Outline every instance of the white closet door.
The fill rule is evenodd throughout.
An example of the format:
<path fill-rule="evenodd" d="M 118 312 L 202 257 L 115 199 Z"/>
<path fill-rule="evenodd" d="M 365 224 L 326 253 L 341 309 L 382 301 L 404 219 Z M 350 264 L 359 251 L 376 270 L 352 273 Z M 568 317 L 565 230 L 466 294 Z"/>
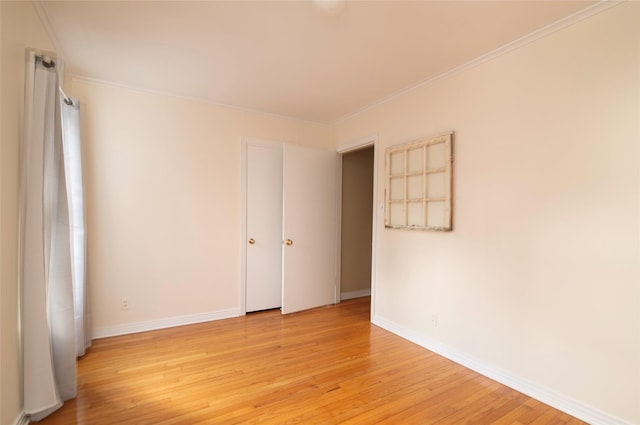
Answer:
<path fill-rule="evenodd" d="M 283 172 L 282 149 L 280 145 L 268 146 L 247 144 L 247 223 L 246 258 L 246 312 L 282 307 L 282 180 Z"/>
<path fill-rule="evenodd" d="M 283 200 L 283 285 L 282 313 L 290 313 L 336 302 L 336 215 L 336 152 L 285 144 L 284 149 Z"/>

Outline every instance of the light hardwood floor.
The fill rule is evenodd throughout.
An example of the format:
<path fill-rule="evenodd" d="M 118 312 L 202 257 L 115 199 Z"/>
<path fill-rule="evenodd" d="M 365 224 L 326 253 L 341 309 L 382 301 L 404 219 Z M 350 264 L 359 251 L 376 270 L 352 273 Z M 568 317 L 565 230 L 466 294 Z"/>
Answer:
<path fill-rule="evenodd" d="M 543 425 L 560 424 L 575 425 L 584 423 L 437 355 L 371 324 L 369 320 L 369 298 L 361 298 L 310 311 L 283 316 L 277 311 L 255 313 L 243 317 L 138 334 L 97 340 L 78 364 L 79 396 L 39 424 L 45 425 L 170 424 L 436 424 L 522 424 Z"/>

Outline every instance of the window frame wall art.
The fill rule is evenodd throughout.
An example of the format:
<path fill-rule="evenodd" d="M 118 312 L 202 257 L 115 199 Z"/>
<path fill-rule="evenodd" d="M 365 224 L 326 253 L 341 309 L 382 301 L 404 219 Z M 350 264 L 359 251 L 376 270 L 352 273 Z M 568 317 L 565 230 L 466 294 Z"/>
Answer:
<path fill-rule="evenodd" d="M 386 149 L 385 158 L 385 227 L 392 229 L 426 230 L 433 231 L 452 231 L 452 210 L 453 138 L 454 132 L 450 132 L 400 145 L 393 146 Z"/>

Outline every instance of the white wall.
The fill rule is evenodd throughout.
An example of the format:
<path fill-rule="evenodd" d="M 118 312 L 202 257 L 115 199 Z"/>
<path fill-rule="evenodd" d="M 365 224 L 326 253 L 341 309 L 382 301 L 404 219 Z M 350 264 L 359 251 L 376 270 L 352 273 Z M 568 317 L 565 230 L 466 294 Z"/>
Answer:
<path fill-rule="evenodd" d="M 19 336 L 18 303 L 18 172 L 19 144 L 21 129 L 20 117 L 23 105 L 25 62 L 25 49 L 29 47 L 53 52 L 54 49 L 35 10 L 30 2 L 13 2 L 1 1 L 0 5 L 1 49 L 1 85 L 0 164 L 1 187 L 0 198 L 0 316 L 0 424 L 7 425 L 14 424 L 22 412 L 22 374 Z"/>
<path fill-rule="evenodd" d="M 639 130 L 640 112 L 640 3 L 629 1 L 489 61 L 417 89 L 340 122 L 336 125 L 337 146 L 370 134 L 377 134 L 381 153 L 388 146 L 451 130 L 455 131 L 454 232 L 426 233 L 383 229 L 383 213 L 378 216 L 375 281 L 375 320 L 420 340 L 461 353 L 483 365 L 566 400 L 575 399 L 578 405 L 621 419 L 614 422 L 640 424 L 640 179 Z M 379 155 L 377 199 L 384 199 L 384 155 Z M 433 313 L 438 315 L 437 327 L 430 324 Z"/>
<path fill-rule="evenodd" d="M 144 93 L 72 78 L 67 88 L 81 101 L 88 230 L 88 277 L 92 300 L 94 332 L 99 336 L 176 323 L 239 315 L 241 211 L 240 187 L 241 140 L 243 136 L 317 146 L 332 146 L 333 137 L 329 127 L 171 97 Z M 121 311 L 120 302 L 123 297 L 129 300 L 129 310 Z"/>
<path fill-rule="evenodd" d="M 94 329 L 98 332 L 122 331 L 172 318 L 208 317 L 236 312 L 239 306 L 240 262 L 240 138 L 244 136 L 320 146 L 341 145 L 377 133 L 380 148 L 449 130 L 456 130 L 454 232 L 426 233 L 385 230 L 379 213 L 376 252 L 375 319 L 466 354 L 482 363 L 632 423 L 640 423 L 640 207 L 640 126 L 640 3 L 626 3 L 483 64 L 414 91 L 337 124 L 334 128 L 72 79 L 66 88 L 83 103 L 85 178 L 88 201 L 89 273 Z M 16 285 L 18 109 L 12 109 L 22 96 L 23 44 L 53 50 L 30 4 L 1 2 L 2 24 L 2 243 L 1 259 L 2 425 L 12 422 L 20 408 Z M 383 199 L 383 157 L 379 155 L 378 199 Z M 129 299 L 130 310 L 120 310 L 120 297 Z M 438 313 L 438 327 L 430 326 L 431 313 Z"/>

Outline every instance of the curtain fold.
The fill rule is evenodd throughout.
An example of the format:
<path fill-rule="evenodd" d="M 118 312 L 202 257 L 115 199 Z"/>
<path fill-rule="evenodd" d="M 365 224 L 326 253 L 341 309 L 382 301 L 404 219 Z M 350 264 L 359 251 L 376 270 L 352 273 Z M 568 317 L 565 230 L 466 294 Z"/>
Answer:
<path fill-rule="evenodd" d="M 33 420 L 40 420 L 59 408 L 65 400 L 75 397 L 77 388 L 76 358 L 88 345 L 85 321 L 86 301 L 84 270 L 85 257 L 84 214 L 76 217 L 75 211 L 82 206 L 81 171 L 74 170 L 73 164 L 79 167 L 80 157 L 78 121 L 68 120 L 65 129 L 72 141 L 64 145 L 61 109 L 66 110 L 60 101 L 57 72 L 52 61 L 44 61 L 33 52 L 29 52 L 25 85 L 25 134 L 21 162 L 22 221 L 21 225 L 22 265 L 21 323 L 23 347 L 24 399 L 25 412 Z M 76 293 L 81 293 L 81 308 L 77 308 Z M 67 150 L 75 157 L 74 161 L 66 161 Z M 81 326 L 75 325 L 79 319 Z"/>
<path fill-rule="evenodd" d="M 60 103 L 62 112 L 62 135 L 67 195 L 69 207 L 72 263 L 72 276 L 74 300 L 76 341 L 76 353 L 78 357 L 82 356 L 91 343 L 91 318 L 88 300 L 88 292 L 86 282 L 86 235 L 84 197 L 82 174 L 80 123 L 79 103 L 77 99 L 68 99 L 69 103 L 61 99 Z"/>
<path fill-rule="evenodd" d="M 27 70 L 26 87 L 26 109 L 24 160 L 24 210 L 22 256 L 22 317 L 21 321 L 23 348 L 24 390 L 24 412 L 34 417 L 43 412 L 50 412 L 62 406 L 55 379 L 53 359 L 53 346 L 49 332 L 48 301 L 49 255 L 50 250 L 44 229 L 50 227 L 50 220 L 44 215 L 45 205 L 44 196 L 45 186 L 45 145 L 53 143 L 55 128 L 55 97 L 57 86 L 57 77 L 54 71 L 46 68 L 39 62 L 34 54 L 30 54 Z"/>

